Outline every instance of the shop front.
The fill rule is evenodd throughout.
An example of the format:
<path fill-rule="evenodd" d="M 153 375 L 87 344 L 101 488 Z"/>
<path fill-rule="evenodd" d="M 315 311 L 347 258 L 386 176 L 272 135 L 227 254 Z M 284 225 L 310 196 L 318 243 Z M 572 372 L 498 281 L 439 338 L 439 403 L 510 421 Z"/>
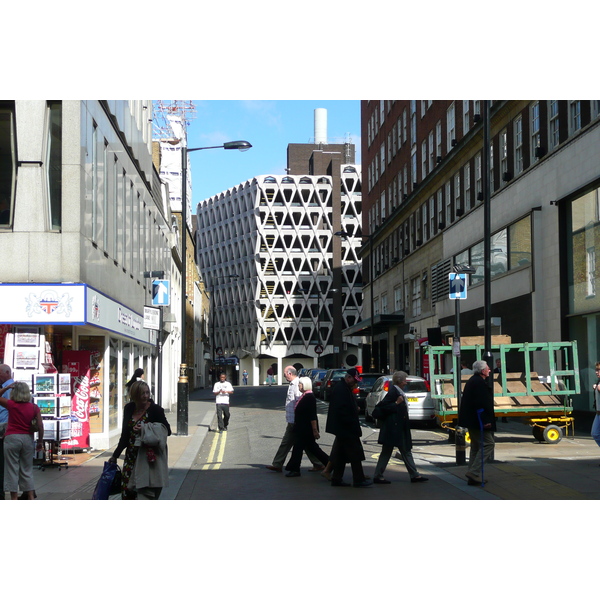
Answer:
<path fill-rule="evenodd" d="M 27 382 L 37 404 L 44 407 L 45 429 L 54 434 L 62 449 L 84 450 L 108 448 L 116 442 L 120 431 L 124 401 L 124 385 L 137 367 L 145 370 L 144 379 L 153 387 L 152 378 L 156 368 L 156 332 L 143 328 L 143 316 L 85 284 L 0 284 L 0 304 L 3 308 L 0 318 L 0 360 L 11 367 L 14 379 Z"/>

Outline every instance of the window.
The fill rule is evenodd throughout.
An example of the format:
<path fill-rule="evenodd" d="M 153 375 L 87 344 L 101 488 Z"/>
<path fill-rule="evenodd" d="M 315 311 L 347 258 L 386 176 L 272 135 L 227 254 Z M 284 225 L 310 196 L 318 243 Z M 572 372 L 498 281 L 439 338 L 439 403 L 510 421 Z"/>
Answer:
<path fill-rule="evenodd" d="M 530 111 L 530 127 L 531 131 L 530 135 L 531 143 L 530 145 L 531 149 L 531 164 L 540 159 L 537 155 L 537 149 L 541 146 L 540 135 L 540 124 L 539 101 L 532 104 Z"/>
<path fill-rule="evenodd" d="M 493 235 L 491 240 L 490 271 L 492 277 L 505 273 L 508 269 L 507 240 L 507 229 L 504 229 Z"/>
<path fill-rule="evenodd" d="M 445 204 L 446 208 L 445 213 L 446 218 L 445 219 L 446 224 L 448 225 L 453 222 L 452 207 L 451 187 L 451 183 L 447 182 L 445 185 Z"/>
<path fill-rule="evenodd" d="M 4 104 L 3 102 L 0 106 L 0 228 L 11 226 L 13 219 L 14 202 L 16 175 L 16 152 L 14 122 L 14 104 L 10 103 Z"/>
<path fill-rule="evenodd" d="M 417 124 L 416 105 L 416 101 L 412 100 L 410 101 L 411 121 L 411 145 L 415 145 L 417 142 Z"/>
<path fill-rule="evenodd" d="M 500 133 L 499 140 L 499 148 L 500 168 L 500 172 L 502 176 L 500 185 L 503 185 L 504 179 L 504 174 L 508 172 L 508 139 L 507 130 L 505 129 Z"/>
<path fill-rule="evenodd" d="M 422 174 L 423 179 L 427 176 L 428 170 L 427 168 L 428 166 L 427 141 L 423 140 L 421 147 Z"/>
<path fill-rule="evenodd" d="M 406 143 L 407 139 L 407 113 L 406 109 L 404 109 L 402 117 L 402 143 Z"/>
<path fill-rule="evenodd" d="M 549 142 L 550 150 L 558 146 L 560 142 L 559 127 L 559 109 L 557 100 L 549 100 Z"/>
<path fill-rule="evenodd" d="M 421 284 L 420 277 L 416 277 L 411 280 L 412 298 L 412 316 L 417 317 L 421 315 Z"/>
<path fill-rule="evenodd" d="M 461 181 L 460 174 L 455 174 L 454 183 L 455 191 L 454 189 L 455 207 L 455 212 L 462 208 L 461 197 Z"/>
<path fill-rule="evenodd" d="M 434 236 L 436 231 L 435 224 L 436 213 L 435 204 L 435 196 L 432 195 L 429 200 L 429 236 L 432 237 Z"/>
<path fill-rule="evenodd" d="M 581 101 L 569 101 L 569 134 L 571 135 L 578 131 L 581 127 Z"/>
<path fill-rule="evenodd" d="M 403 304 L 402 299 L 403 301 L 402 286 L 400 285 L 394 288 L 394 308 L 395 312 L 398 312 L 403 310 Z"/>
<path fill-rule="evenodd" d="M 471 190 L 471 167 L 470 163 L 466 163 L 464 167 L 464 209 L 465 211 L 473 207 L 472 195 Z"/>
<path fill-rule="evenodd" d="M 490 144 L 489 161 L 489 173 L 490 191 L 493 192 L 494 188 L 494 151 L 493 140 Z"/>
<path fill-rule="evenodd" d="M 380 165 L 382 175 L 385 170 L 386 162 L 386 158 L 385 143 L 382 143 L 382 144 L 380 148 Z"/>
<path fill-rule="evenodd" d="M 450 107 L 447 112 L 446 118 L 447 122 L 447 153 L 451 150 L 453 146 L 453 141 L 457 140 L 456 139 L 455 122 L 455 107 L 454 102 Z"/>
<path fill-rule="evenodd" d="M 524 167 L 523 160 L 523 126 L 522 117 L 520 116 L 515 119 L 513 129 L 514 133 L 515 157 L 514 166 L 515 164 L 515 176 L 522 172 Z"/>
<path fill-rule="evenodd" d="M 48 134 L 46 154 L 46 177 L 49 224 L 51 230 L 61 230 L 62 214 L 61 215 L 62 206 L 62 102 L 50 102 L 48 105 Z"/>
<path fill-rule="evenodd" d="M 531 218 L 529 216 L 516 222 L 508 227 L 508 238 L 509 252 L 508 257 L 509 269 L 514 269 L 532 264 L 531 263 L 532 246 L 531 241 Z"/>
<path fill-rule="evenodd" d="M 103 155 L 103 192 L 102 215 L 102 229 L 101 233 L 103 240 L 103 249 L 108 252 L 108 173 L 108 144 L 106 140 L 104 140 Z"/>
<path fill-rule="evenodd" d="M 480 153 L 475 156 L 475 182 L 476 184 L 475 189 L 477 200 L 482 199 L 482 195 L 483 191 L 482 186 L 482 157 Z"/>
<path fill-rule="evenodd" d="M 429 161 L 429 172 L 433 171 L 435 167 L 436 163 L 434 145 L 434 134 L 432 130 L 429 134 L 428 139 Z"/>
<path fill-rule="evenodd" d="M 592 297 L 596 295 L 596 251 L 595 247 L 591 247 L 587 249 L 586 261 L 587 273 L 587 297 Z"/>
<path fill-rule="evenodd" d="M 93 123 L 91 156 L 92 168 L 92 179 L 91 183 L 92 187 L 91 193 L 92 199 L 92 223 L 91 238 L 95 243 L 97 240 L 97 224 L 98 202 L 98 154 L 97 150 L 98 138 L 98 132 L 96 123 Z"/>
<path fill-rule="evenodd" d="M 484 278 L 484 245 L 482 241 L 470 248 L 469 253 L 469 265 L 476 271 L 471 276 L 471 281 L 473 285 L 483 282 Z"/>
<path fill-rule="evenodd" d="M 386 293 L 383 293 L 381 297 L 381 313 L 384 314 L 388 314 L 388 297 Z"/>
<path fill-rule="evenodd" d="M 470 101 L 468 100 L 463 100 L 463 135 L 467 134 L 469 130 L 469 107 Z"/>

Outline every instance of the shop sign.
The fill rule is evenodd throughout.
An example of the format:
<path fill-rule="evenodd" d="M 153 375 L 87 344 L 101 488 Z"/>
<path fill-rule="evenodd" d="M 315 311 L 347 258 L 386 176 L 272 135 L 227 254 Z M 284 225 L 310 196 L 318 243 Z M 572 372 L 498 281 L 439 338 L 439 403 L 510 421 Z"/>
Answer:
<path fill-rule="evenodd" d="M 73 325 L 85 323 L 85 298 L 86 286 L 82 284 L 18 284 L 2 283 L 0 287 L 0 306 L 2 306 L 2 322 L 6 324 L 25 324 L 29 323 L 42 324 L 69 324 Z"/>

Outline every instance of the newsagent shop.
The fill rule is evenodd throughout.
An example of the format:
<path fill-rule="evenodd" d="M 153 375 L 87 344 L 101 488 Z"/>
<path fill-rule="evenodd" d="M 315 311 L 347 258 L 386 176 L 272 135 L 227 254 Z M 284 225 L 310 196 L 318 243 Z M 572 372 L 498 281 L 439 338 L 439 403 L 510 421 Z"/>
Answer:
<path fill-rule="evenodd" d="M 55 440 L 62 450 L 85 451 L 92 449 L 108 449 L 116 442 L 120 433 L 124 400 L 124 386 L 136 368 L 144 368 L 144 378 L 151 387 L 156 355 L 156 331 L 143 328 L 143 316 L 85 284 L 5 284 L 0 285 L 0 361 L 11 367 L 14 381 L 25 381 L 30 387 L 34 401 L 39 405 L 44 419 L 45 439 Z"/>

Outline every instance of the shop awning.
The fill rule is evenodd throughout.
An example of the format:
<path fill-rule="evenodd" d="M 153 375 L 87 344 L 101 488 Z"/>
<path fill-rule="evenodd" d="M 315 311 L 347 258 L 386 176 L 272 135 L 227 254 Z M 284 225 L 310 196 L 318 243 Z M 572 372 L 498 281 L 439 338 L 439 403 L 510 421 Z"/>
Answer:
<path fill-rule="evenodd" d="M 392 326 L 404 324 L 405 320 L 404 315 L 394 314 L 379 314 L 374 316 L 373 327 L 373 333 L 375 334 L 387 333 Z M 348 328 L 343 330 L 342 333 L 343 337 L 360 336 L 365 336 L 369 337 L 371 334 L 371 318 L 363 320 Z"/>

